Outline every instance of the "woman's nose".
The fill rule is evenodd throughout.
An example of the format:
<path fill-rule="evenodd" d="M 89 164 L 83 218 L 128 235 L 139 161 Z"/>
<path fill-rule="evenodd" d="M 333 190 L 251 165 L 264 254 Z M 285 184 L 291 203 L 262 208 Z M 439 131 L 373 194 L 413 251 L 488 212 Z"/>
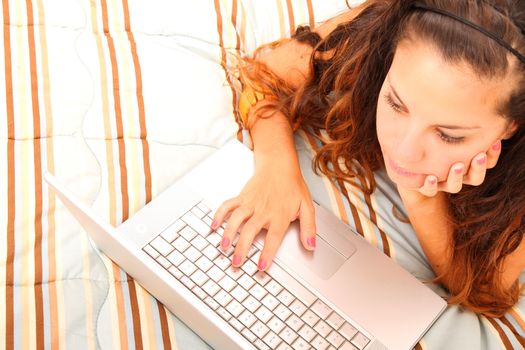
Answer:
<path fill-rule="evenodd" d="M 421 161 L 423 158 L 425 153 L 421 135 L 413 132 L 409 132 L 399 138 L 394 152 L 397 161 L 401 164 L 409 165 Z"/>

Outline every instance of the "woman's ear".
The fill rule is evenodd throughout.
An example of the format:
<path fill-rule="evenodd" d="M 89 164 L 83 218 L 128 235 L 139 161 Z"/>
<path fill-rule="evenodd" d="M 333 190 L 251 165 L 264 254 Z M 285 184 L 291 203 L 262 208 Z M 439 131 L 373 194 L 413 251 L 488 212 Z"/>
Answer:
<path fill-rule="evenodd" d="M 502 137 L 502 139 L 509 139 L 514 135 L 518 128 L 518 124 L 514 121 L 513 121 L 509 123 L 505 132 Z"/>

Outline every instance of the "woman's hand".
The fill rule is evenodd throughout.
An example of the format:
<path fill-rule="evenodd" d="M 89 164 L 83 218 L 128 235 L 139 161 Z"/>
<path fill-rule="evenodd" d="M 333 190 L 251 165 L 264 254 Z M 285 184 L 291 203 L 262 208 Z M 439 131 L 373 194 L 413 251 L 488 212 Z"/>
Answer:
<path fill-rule="evenodd" d="M 232 260 L 233 266 L 240 266 L 244 261 L 248 251 L 256 235 L 263 229 L 267 230 L 264 246 L 258 262 L 258 270 L 265 270 L 270 266 L 285 233 L 291 222 L 299 218 L 301 242 L 307 250 L 311 250 L 315 248 L 316 229 L 313 203 L 310 194 L 298 166 L 290 166 L 290 159 L 282 159 L 278 161 L 274 158 L 267 162 L 256 162 L 256 168 L 254 176 L 249 180 L 239 195 L 224 202 L 215 213 L 212 230 L 218 228 L 229 215 L 228 220 L 221 243 L 221 248 L 225 250 L 230 247 L 237 233 L 240 232 L 240 236 L 235 248 Z"/>
<path fill-rule="evenodd" d="M 495 142 L 488 151 L 477 155 L 473 158 L 466 173 L 465 174 L 466 166 L 462 163 L 457 163 L 452 165 L 446 181 L 438 182 L 436 176 L 432 175 L 427 176 L 423 186 L 416 191 L 427 197 L 433 197 L 439 192 L 458 193 L 464 184 L 478 186 L 483 183 L 486 174 L 486 170 L 492 168 L 496 165 L 501 152 L 501 141 Z"/>

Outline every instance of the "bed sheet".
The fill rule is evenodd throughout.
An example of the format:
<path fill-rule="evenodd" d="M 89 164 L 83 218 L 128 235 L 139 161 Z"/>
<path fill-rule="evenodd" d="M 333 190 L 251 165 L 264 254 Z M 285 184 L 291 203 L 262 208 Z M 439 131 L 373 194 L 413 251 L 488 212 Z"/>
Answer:
<path fill-rule="evenodd" d="M 2 4 L 2 46 L 0 79 L 3 83 L 0 110 L 0 348 L 22 348 L 125 349 L 129 348 L 208 349 L 207 344 L 169 312 L 129 276 L 94 247 L 82 229 L 48 190 L 42 180 L 43 170 L 55 173 L 73 192 L 113 225 L 121 223 L 213 151 L 232 138 L 249 141 L 236 119 L 237 95 L 234 88 L 238 83 L 229 68 L 235 64 L 232 53 L 250 53 L 259 45 L 287 35 L 298 24 L 315 24 L 345 9 L 345 0 L 198 0 L 194 1 L 168 0 L 4 0 Z M 432 273 L 410 227 L 397 221 L 391 214 L 392 205 L 402 207 L 394 187 L 379 173 L 380 189 L 369 197 L 344 184 L 335 184 L 312 173 L 310 163 L 317 144 L 305 134 L 297 133 L 296 142 L 305 176 L 316 200 L 331 210 L 376 246 L 422 280 L 432 279 Z M 419 349 L 515 349 L 524 346 L 524 306 L 522 302 L 502 319 L 487 319 L 451 306 L 418 345 Z"/>

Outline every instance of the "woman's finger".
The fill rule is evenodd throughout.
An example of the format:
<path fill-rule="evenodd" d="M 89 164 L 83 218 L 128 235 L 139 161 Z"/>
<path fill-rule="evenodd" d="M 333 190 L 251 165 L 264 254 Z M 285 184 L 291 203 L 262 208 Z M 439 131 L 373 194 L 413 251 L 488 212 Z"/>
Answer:
<path fill-rule="evenodd" d="M 451 193 L 458 193 L 461 189 L 463 185 L 463 175 L 465 167 L 461 162 L 452 166 L 449 173 L 447 180 L 438 186 L 438 190 Z"/>
<path fill-rule="evenodd" d="M 240 197 L 234 197 L 222 203 L 220 207 L 215 212 L 211 226 L 212 229 L 215 230 L 222 225 L 223 222 L 230 212 L 239 207 L 241 203 Z"/>
<path fill-rule="evenodd" d="M 249 249 L 256 235 L 263 229 L 264 223 L 258 219 L 254 215 L 248 220 L 244 224 L 239 234 L 239 238 L 235 246 L 235 249 L 232 258 L 232 266 L 238 267 L 243 264 Z"/>
<path fill-rule="evenodd" d="M 253 210 L 246 207 L 237 207 L 232 213 L 224 230 L 223 236 L 220 245 L 220 247 L 224 250 L 228 249 L 231 245 L 241 225 L 250 218 L 253 214 Z"/>
<path fill-rule="evenodd" d="M 304 247 L 308 250 L 314 250 L 316 245 L 316 233 L 315 210 L 313 204 L 310 200 L 310 202 L 303 201 L 300 206 L 299 213 L 299 220 L 301 241 Z"/>
<path fill-rule="evenodd" d="M 482 153 L 473 158 L 472 162 L 467 174 L 464 176 L 463 183 L 469 185 L 478 186 L 483 183 L 486 174 L 487 164 L 487 155 L 484 153 Z"/>
<path fill-rule="evenodd" d="M 263 249 L 259 258 L 258 265 L 258 269 L 262 271 L 267 270 L 270 266 L 276 254 L 278 249 L 282 242 L 285 233 L 289 225 L 286 221 L 281 223 L 274 223 L 270 226 L 266 235 Z"/>
<path fill-rule="evenodd" d="M 501 145 L 501 140 L 499 140 L 493 144 L 487 152 L 487 169 L 490 169 L 496 166 L 498 160 L 501 153 L 502 143 Z"/>
<path fill-rule="evenodd" d="M 430 176 L 427 176 L 423 185 L 419 190 L 420 193 L 427 197 L 432 197 L 436 195 L 438 191 L 438 185 L 436 176 L 432 175 L 428 175 Z"/>

